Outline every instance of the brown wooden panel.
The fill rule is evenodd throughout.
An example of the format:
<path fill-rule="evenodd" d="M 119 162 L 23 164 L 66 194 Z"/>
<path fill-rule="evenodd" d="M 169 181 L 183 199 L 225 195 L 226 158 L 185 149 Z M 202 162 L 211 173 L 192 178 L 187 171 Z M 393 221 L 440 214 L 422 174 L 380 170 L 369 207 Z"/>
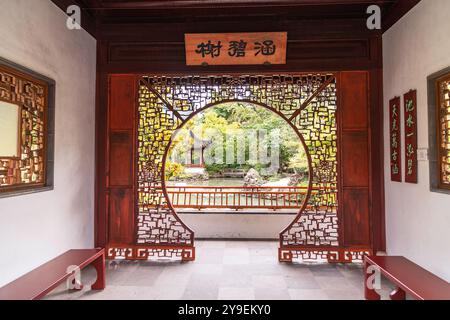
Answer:
<path fill-rule="evenodd" d="M 124 244 L 131 244 L 134 240 L 134 196 L 133 189 L 118 188 L 120 189 L 110 189 L 109 218 L 109 243 Z"/>
<path fill-rule="evenodd" d="M 136 99 L 136 86 L 135 77 L 131 75 L 115 75 L 110 77 L 110 97 L 109 101 L 110 127 L 112 129 L 133 129 L 134 119 L 134 107 Z"/>
<path fill-rule="evenodd" d="M 341 147 L 342 157 L 342 173 L 343 186 L 350 186 L 367 187 L 369 184 L 369 159 L 368 136 L 366 132 L 358 131 L 344 131 L 342 134 L 342 143 Z"/>
<path fill-rule="evenodd" d="M 270 63 L 271 64 L 285 64 L 286 60 L 287 32 L 260 32 L 256 33 L 185 33 L 186 65 L 220 65 L 254 65 Z"/>
<path fill-rule="evenodd" d="M 287 47 L 288 57 L 290 62 L 308 59 L 318 60 L 323 59 L 356 58 L 367 59 L 370 46 L 367 40 L 363 39 L 359 40 L 349 39 L 351 40 L 320 40 L 316 41 L 298 40 L 288 41 L 288 49 Z M 154 42 L 143 42 L 139 43 L 133 42 L 111 42 L 109 45 L 109 62 L 150 62 L 148 57 L 151 57 L 151 62 L 169 62 L 182 63 L 185 59 L 185 53 L 183 52 L 184 42 L 166 42 L 156 41 Z"/>
<path fill-rule="evenodd" d="M 130 131 L 123 131 L 119 132 L 110 132 L 110 155 L 109 184 L 111 186 L 131 186 L 133 182 L 133 133 Z"/>
<path fill-rule="evenodd" d="M 271 20 L 266 17 L 251 22 L 220 20 L 185 22 L 180 21 L 176 22 L 164 23 L 155 21 L 137 24 L 126 24 L 104 23 L 99 28 L 100 38 L 105 40 L 102 45 L 107 54 L 99 58 L 99 66 L 103 72 L 120 74 L 129 73 L 192 74 L 209 73 L 260 73 L 336 71 L 363 70 L 381 66 L 381 34 L 369 32 L 366 26 L 366 19 L 345 21 L 339 20 L 295 20 L 283 21 L 279 18 Z M 287 56 L 285 65 L 275 65 L 201 66 L 186 66 L 186 59 L 184 43 L 184 33 L 204 33 L 206 29 L 210 33 L 233 32 L 270 32 L 283 30 L 288 32 Z M 140 32 L 143 30 L 163 30 L 163 32 Z"/>
<path fill-rule="evenodd" d="M 370 231 L 369 208 L 369 193 L 367 188 L 344 188 L 343 195 L 343 203 L 344 213 L 343 217 L 344 235 L 344 245 L 348 246 L 363 245 L 370 245 Z"/>
<path fill-rule="evenodd" d="M 340 95 L 340 104 L 342 119 L 342 123 L 343 129 L 350 128 L 366 128 L 368 124 L 368 76 L 367 72 L 341 72 Z"/>

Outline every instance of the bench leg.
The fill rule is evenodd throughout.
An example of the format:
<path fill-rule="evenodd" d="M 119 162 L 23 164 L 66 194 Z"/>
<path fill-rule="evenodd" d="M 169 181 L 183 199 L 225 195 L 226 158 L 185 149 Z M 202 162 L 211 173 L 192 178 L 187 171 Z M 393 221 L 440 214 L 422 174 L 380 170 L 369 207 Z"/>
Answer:
<path fill-rule="evenodd" d="M 96 281 L 91 287 L 92 290 L 103 290 L 105 287 L 105 256 L 103 255 L 99 257 L 92 263 L 92 264 L 96 270 L 97 274 L 97 279 Z"/>
<path fill-rule="evenodd" d="M 380 300 L 380 296 L 375 290 L 373 287 L 375 274 L 375 270 L 373 270 L 373 272 L 368 271 L 370 264 L 365 261 L 364 264 L 364 289 L 365 299 L 368 300 Z"/>
<path fill-rule="evenodd" d="M 406 298 L 406 296 L 405 291 L 398 287 L 397 288 L 393 290 L 390 294 L 391 301 L 392 300 L 405 300 Z"/>

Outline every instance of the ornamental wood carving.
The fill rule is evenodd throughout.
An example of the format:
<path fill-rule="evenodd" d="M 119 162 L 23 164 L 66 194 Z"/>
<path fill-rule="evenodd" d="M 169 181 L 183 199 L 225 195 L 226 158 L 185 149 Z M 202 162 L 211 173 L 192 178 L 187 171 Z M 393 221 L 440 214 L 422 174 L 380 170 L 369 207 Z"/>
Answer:
<path fill-rule="evenodd" d="M 437 103 L 437 122 L 438 144 L 438 171 L 440 174 L 440 187 L 446 189 L 450 189 L 450 74 L 448 74 L 437 81 L 437 92 L 438 96 Z"/>
<path fill-rule="evenodd" d="M 165 187 L 164 166 L 173 133 L 196 113 L 224 102 L 242 101 L 262 106 L 276 113 L 292 126 L 303 143 L 309 162 L 309 188 L 298 214 L 280 235 L 279 261 L 303 260 L 323 260 L 331 262 L 349 262 L 361 259 L 364 254 L 371 253 L 370 244 L 368 189 L 367 169 L 367 148 L 366 120 L 359 112 L 357 117 L 349 117 L 350 113 L 346 113 L 345 124 L 341 130 L 347 130 L 343 144 L 350 157 L 345 161 L 355 172 L 347 174 L 342 200 L 338 203 L 339 166 L 338 137 L 339 131 L 337 119 L 338 101 L 337 90 L 341 74 L 313 73 L 270 76 L 118 76 L 113 78 L 111 127 L 110 142 L 113 151 L 110 155 L 109 179 L 110 235 L 107 252 L 109 258 L 120 259 L 145 259 L 164 258 L 190 260 L 195 259 L 194 232 L 183 223 L 172 206 Z M 345 77 L 345 96 L 354 101 L 355 92 L 363 103 L 365 98 L 366 73 L 347 73 Z M 350 203 L 339 215 L 338 208 L 347 202 L 356 201 L 357 206 Z M 135 186 L 131 185 L 131 172 L 135 172 Z M 127 163 L 133 153 L 135 161 L 134 166 Z M 348 229 L 344 240 L 341 225 Z M 343 105 L 351 109 L 352 103 L 343 101 Z M 136 112 L 135 127 L 131 116 Z M 135 148 L 131 143 L 133 135 L 136 142 Z M 357 91 L 351 86 L 358 82 Z M 137 102 L 136 110 L 129 108 Z M 116 158 L 127 159 L 118 163 Z M 351 161 L 357 161 L 358 166 L 353 165 Z M 355 135 L 355 128 L 361 132 Z"/>
<path fill-rule="evenodd" d="M 172 133 L 195 113 L 221 102 L 238 100 L 251 102 L 262 105 L 275 112 L 292 124 L 304 141 L 311 166 L 310 186 L 319 191 L 312 196 L 309 191 L 302 208 L 310 208 L 297 216 L 293 223 L 280 234 L 281 248 L 288 246 L 317 246 L 319 252 L 323 246 L 331 247 L 338 246 L 337 187 L 337 125 L 335 117 L 336 109 L 336 78 L 330 74 L 311 74 L 309 75 L 285 75 L 273 77 L 258 76 L 238 77 L 142 77 L 139 84 L 138 167 L 138 202 L 137 243 L 150 245 L 161 244 L 193 246 L 193 232 L 181 222 L 167 198 L 165 190 L 162 195 L 159 189 L 164 189 L 164 164 Z M 310 255 L 310 260 L 317 257 Z"/>
<path fill-rule="evenodd" d="M 46 182 L 46 156 L 47 110 L 48 103 L 47 99 L 48 87 L 46 83 L 27 75 L 20 71 L 6 65 L 0 64 L 0 101 L 8 103 L 6 105 L 14 106 L 18 113 L 18 131 L 17 129 L 18 151 L 10 155 L 4 155 L 0 154 L 0 193 L 18 189 L 22 189 L 39 186 L 44 186 Z"/>

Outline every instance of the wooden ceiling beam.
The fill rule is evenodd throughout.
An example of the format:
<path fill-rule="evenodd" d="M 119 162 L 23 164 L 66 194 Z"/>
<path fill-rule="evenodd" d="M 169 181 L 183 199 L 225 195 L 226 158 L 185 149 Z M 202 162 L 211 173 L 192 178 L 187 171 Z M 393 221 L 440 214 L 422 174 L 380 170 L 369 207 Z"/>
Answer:
<path fill-rule="evenodd" d="M 252 19 L 273 19 L 278 16 L 277 21 L 282 17 L 296 19 L 365 19 L 367 15 L 364 9 L 364 5 L 375 4 L 381 5 L 383 17 L 382 15 L 383 33 L 387 30 L 416 5 L 421 0 L 277 0 L 170 0 L 164 1 L 158 0 L 51 0 L 65 13 L 69 5 L 78 5 L 82 10 L 82 27 L 93 36 L 97 36 L 97 27 L 104 22 L 114 23 L 131 22 L 140 23 L 168 19 L 167 24 L 172 20 L 182 19 L 186 16 L 203 20 L 215 17 L 214 19 L 236 19 L 242 16 Z"/>
<path fill-rule="evenodd" d="M 96 38 L 96 18 L 94 14 L 89 9 L 86 3 L 82 0 L 51 0 L 54 4 L 60 8 L 63 12 L 67 14 L 67 8 L 72 5 L 77 5 L 82 9 L 81 16 L 81 27 L 85 30 L 95 38 Z"/>
<path fill-rule="evenodd" d="M 102 0 L 98 0 L 102 3 L 101 8 L 106 9 L 160 9 L 193 8 L 214 8 L 233 7 L 237 8 L 248 7 L 254 8 L 268 6 L 275 7 L 288 6 L 292 7 L 307 6 L 316 6 L 339 5 L 347 6 L 352 5 L 369 5 L 374 4 L 383 5 L 395 3 L 398 0 L 277 0 L 194 0 L 143 0 L 139 1 L 133 0 L 114 1 Z"/>
<path fill-rule="evenodd" d="M 406 14 L 415 6 L 422 0 L 400 0 L 393 4 L 391 8 L 385 17 L 382 17 L 382 25 L 383 33 L 385 32 L 391 27 Z"/>

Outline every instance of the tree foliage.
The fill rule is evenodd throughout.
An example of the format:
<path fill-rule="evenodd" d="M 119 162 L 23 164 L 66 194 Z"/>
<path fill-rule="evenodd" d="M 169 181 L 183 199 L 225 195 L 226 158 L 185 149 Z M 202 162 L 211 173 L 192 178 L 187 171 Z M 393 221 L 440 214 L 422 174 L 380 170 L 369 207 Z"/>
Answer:
<path fill-rule="evenodd" d="M 243 147 L 238 142 L 234 141 L 232 145 L 226 145 L 231 142 L 223 137 L 234 130 L 249 129 L 258 130 L 262 129 L 269 133 L 277 129 L 280 134 L 280 143 L 279 145 L 280 161 L 279 173 L 288 172 L 304 172 L 308 171 L 308 164 L 306 154 L 300 139 L 292 128 L 283 118 L 271 111 L 263 107 L 248 103 L 238 102 L 224 103 L 208 109 L 194 117 L 184 125 L 184 130 L 179 132 L 172 144 L 171 154 L 176 154 L 177 161 L 184 160 L 191 147 L 194 142 L 192 138 L 189 134 L 189 130 L 197 136 L 206 141 L 211 140 L 212 144 L 208 147 L 215 150 L 218 137 L 222 137 L 221 144 L 223 143 L 223 163 L 211 163 L 206 166 L 209 173 L 218 172 L 223 169 L 228 168 L 239 168 L 248 169 L 253 166 L 258 171 L 267 164 L 257 162 L 250 162 L 251 145 L 257 143 L 268 146 L 268 152 L 270 155 L 270 135 L 265 135 L 262 140 L 255 141 L 248 136 L 245 136 L 245 163 L 240 163 L 226 164 L 225 157 L 227 148 L 234 148 L 236 155 L 238 147 Z M 194 164 L 198 160 L 198 156 L 193 159 Z M 212 150 L 214 156 L 217 154 Z"/>

